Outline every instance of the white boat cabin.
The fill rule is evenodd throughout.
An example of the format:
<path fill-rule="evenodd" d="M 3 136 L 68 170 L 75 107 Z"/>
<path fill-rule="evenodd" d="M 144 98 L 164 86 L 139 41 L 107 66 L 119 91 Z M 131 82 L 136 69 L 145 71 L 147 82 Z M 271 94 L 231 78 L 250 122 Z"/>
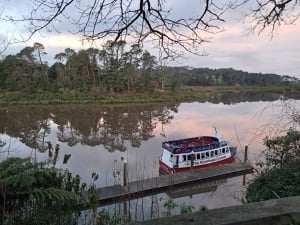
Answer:
<path fill-rule="evenodd" d="M 192 151 L 187 153 L 178 153 L 178 154 L 170 152 L 169 150 L 163 148 L 163 152 L 161 157 L 161 161 L 171 168 L 182 168 L 194 166 L 203 165 L 218 162 L 226 159 L 231 157 L 232 156 L 229 145 L 225 145 L 218 148 L 214 148 L 212 149 L 195 152 Z"/>

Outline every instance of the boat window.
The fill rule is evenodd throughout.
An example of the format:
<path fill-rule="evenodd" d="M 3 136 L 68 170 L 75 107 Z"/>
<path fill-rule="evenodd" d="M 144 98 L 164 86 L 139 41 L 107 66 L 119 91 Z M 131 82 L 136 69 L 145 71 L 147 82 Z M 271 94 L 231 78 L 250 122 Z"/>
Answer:
<path fill-rule="evenodd" d="M 222 148 L 222 153 L 225 154 L 225 148 Z"/>
<path fill-rule="evenodd" d="M 227 154 L 229 152 L 229 148 L 227 146 L 226 151 Z"/>
<path fill-rule="evenodd" d="M 200 153 L 197 154 L 197 159 L 200 159 Z"/>
<path fill-rule="evenodd" d="M 215 155 L 217 156 L 219 152 L 217 151 L 219 150 L 215 150 Z"/>
<path fill-rule="evenodd" d="M 210 157 L 214 157 L 214 151 L 211 151 L 210 153 Z"/>
<path fill-rule="evenodd" d="M 183 161 L 186 161 L 186 155 L 183 155 Z"/>
<path fill-rule="evenodd" d="M 204 159 L 205 157 L 205 153 L 201 153 L 201 159 Z"/>
<path fill-rule="evenodd" d="M 172 155 L 171 153 L 170 158 L 173 158 L 173 154 Z"/>
<path fill-rule="evenodd" d="M 209 152 L 206 152 L 206 158 L 210 157 L 209 156 Z"/>

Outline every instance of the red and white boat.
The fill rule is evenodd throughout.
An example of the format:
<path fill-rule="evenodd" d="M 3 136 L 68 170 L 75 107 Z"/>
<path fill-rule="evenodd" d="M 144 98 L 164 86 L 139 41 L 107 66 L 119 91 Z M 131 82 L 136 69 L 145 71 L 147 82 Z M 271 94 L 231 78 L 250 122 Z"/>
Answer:
<path fill-rule="evenodd" d="M 199 169 L 222 165 L 231 163 L 235 161 L 236 147 L 231 147 L 228 141 L 224 141 L 216 130 L 216 136 L 203 136 L 181 139 L 176 140 L 166 141 L 162 143 L 162 148 L 163 152 L 159 160 L 160 169 L 167 173 L 174 173 L 187 171 L 193 169 Z"/>

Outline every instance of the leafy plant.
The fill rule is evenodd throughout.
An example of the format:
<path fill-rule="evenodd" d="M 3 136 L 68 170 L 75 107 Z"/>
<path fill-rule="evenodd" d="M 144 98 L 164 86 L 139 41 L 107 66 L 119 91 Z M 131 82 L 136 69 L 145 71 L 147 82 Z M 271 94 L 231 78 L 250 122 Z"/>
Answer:
<path fill-rule="evenodd" d="M 191 205 L 187 205 L 184 203 L 180 205 L 180 214 L 184 214 L 193 212 L 194 208 L 195 207 Z"/>
<path fill-rule="evenodd" d="M 266 138 L 264 143 L 268 148 L 266 155 L 267 166 L 263 169 L 259 176 L 254 179 L 252 183 L 248 186 L 246 196 L 246 200 L 249 202 L 253 202 L 272 199 L 277 198 L 300 195 L 300 132 L 295 130 L 289 130 L 285 136 L 278 136 L 274 138 Z"/>
<path fill-rule="evenodd" d="M 47 167 L 47 163 L 33 163 L 28 159 L 14 158 L 10 158 L 0 163 L 0 217 L 2 224 L 73 224 L 77 221 L 78 214 L 73 212 L 72 209 L 79 199 L 79 194 L 82 190 L 79 176 L 73 177 L 68 170 L 61 170 L 51 167 Z"/>
<path fill-rule="evenodd" d="M 274 167 L 269 169 L 265 169 L 262 174 L 255 179 L 247 188 L 246 198 L 247 202 L 254 202 L 272 199 L 294 196 L 300 195 L 300 160 L 293 160 L 281 168 Z"/>
<path fill-rule="evenodd" d="M 167 216 L 171 216 L 172 214 L 172 210 L 177 207 L 178 207 L 178 204 L 175 203 L 173 199 L 169 198 L 168 198 L 166 202 L 164 203 L 164 207 L 167 211 L 166 214 Z"/>
<path fill-rule="evenodd" d="M 271 166 L 277 166 L 282 167 L 286 164 L 288 164 L 291 160 L 296 158 L 300 158 L 300 132 L 296 130 L 289 130 L 285 136 L 278 136 L 274 138 L 271 138 L 267 137 L 264 139 L 264 143 L 268 148 L 266 156 L 267 163 Z"/>
<path fill-rule="evenodd" d="M 121 220 L 121 219 L 120 215 L 115 213 L 112 215 L 111 215 L 105 210 L 100 211 L 97 215 L 97 219 L 96 224 L 99 225 L 115 225 L 120 224 Z"/>

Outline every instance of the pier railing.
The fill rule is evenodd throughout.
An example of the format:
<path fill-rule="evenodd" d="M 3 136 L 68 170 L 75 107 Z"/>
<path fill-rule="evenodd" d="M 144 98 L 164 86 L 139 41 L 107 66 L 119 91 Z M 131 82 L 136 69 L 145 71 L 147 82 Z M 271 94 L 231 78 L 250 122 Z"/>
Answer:
<path fill-rule="evenodd" d="M 300 195 L 295 197 L 284 198 L 253 203 L 210 210 L 168 217 L 159 218 L 142 222 L 136 222 L 130 225 L 151 225 L 155 224 L 164 225 L 253 225 L 293 225 L 300 224 Z"/>

